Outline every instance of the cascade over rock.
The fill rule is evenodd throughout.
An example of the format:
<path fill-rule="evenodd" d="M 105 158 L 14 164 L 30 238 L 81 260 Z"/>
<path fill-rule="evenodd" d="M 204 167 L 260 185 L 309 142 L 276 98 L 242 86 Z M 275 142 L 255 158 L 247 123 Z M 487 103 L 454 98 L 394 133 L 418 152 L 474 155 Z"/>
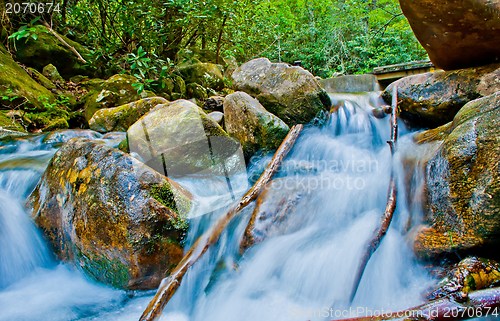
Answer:
<path fill-rule="evenodd" d="M 427 212 L 428 227 L 421 228 L 416 237 L 415 250 L 421 257 L 431 257 L 442 254 L 464 251 L 480 247 L 489 250 L 496 251 L 500 243 L 500 91 L 492 95 L 472 101 L 464 106 L 455 117 L 452 123 L 426 133 L 420 134 L 417 138 L 428 135 L 425 141 L 429 142 L 434 138 L 442 143 L 436 154 L 428 161 L 426 170 Z"/>

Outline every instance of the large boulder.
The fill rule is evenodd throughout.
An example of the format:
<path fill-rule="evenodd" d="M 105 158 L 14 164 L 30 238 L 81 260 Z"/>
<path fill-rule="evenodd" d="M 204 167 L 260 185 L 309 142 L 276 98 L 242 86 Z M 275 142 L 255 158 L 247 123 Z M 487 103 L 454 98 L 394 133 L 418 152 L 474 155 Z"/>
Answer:
<path fill-rule="evenodd" d="M 382 95 L 387 102 L 391 102 L 393 89 L 396 85 L 398 89 L 398 106 L 400 110 L 400 117 L 410 123 L 411 125 L 431 128 L 442 125 L 452 120 L 457 113 L 465 104 L 474 99 L 490 95 L 500 90 L 500 64 L 496 64 L 475 68 L 471 68 L 445 72 L 440 71 L 411 76 L 403 78 L 389 85 Z"/>
<path fill-rule="evenodd" d="M 500 55 L 500 4 L 500 0 L 448 0 L 437 2 L 433 0 L 400 0 L 401 7 L 419 41 L 428 53 L 431 60 L 437 67 L 448 70 L 477 66 L 500 61 Z"/>
<path fill-rule="evenodd" d="M 158 105 L 168 103 L 168 101 L 161 97 L 152 97 L 143 99 L 117 107 L 111 108 L 106 108 L 96 111 L 90 120 L 89 125 L 91 129 L 100 132 L 125 131 L 141 117 L 149 111 Z"/>
<path fill-rule="evenodd" d="M 187 83 L 196 83 L 206 88 L 211 88 L 217 90 L 222 90 L 224 87 L 224 78 L 221 71 L 217 65 L 210 63 L 202 63 L 201 62 L 178 67 L 179 71 Z"/>
<path fill-rule="evenodd" d="M 189 210 L 191 197 L 189 193 L 176 184 L 132 157 L 108 146 L 103 143 L 81 138 L 74 138 L 67 142 L 56 153 L 28 201 L 36 223 L 40 227 L 60 258 L 74 263 L 95 279 L 118 288 L 131 289 L 149 289 L 156 288 L 161 280 L 182 258 L 183 252 L 181 243 L 188 227 L 187 214 Z"/>
<path fill-rule="evenodd" d="M 246 93 L 242 92 L 237 92 L 226 96 L 224 103 L 224 107 L 225 127 L 228 134 L 237 139 L 242 145 L 244 153 L 247 158 L 251 157 L 254 153 L 260 150 L 269 151 L 277 149 L 289 131 L 289 127 L 279 118 L 266 110 L 258 101 Z"/>
<path fill-rule="evenodd" d="M 222 128 L 219 124 L 209 117 L 195 104 L 186 100 L 178 100 L 170 103 L 159 105 L 141 118 L 127 130 L 128 143 L 130 152 L 138 155 L 145 163 L 170 177 L 182 176 L 192 174 L 206 174 L 231 172 L 230 164 L 226 164 L 227 158 L 237 153 L 240 147 Z"/>
<path fill-rule="evenodd" d="M 28 40 L 22 39 L 16 42 L 16 59 L 27 66 L 33 67 L 41 71 L 44 66 L 52 64 L 58 69 L 62 76 L 68 78 L 72 76 L 84 74 L 91 74 L 91 68 L 80 61 L 76 55 L 50 32 L 45 26 L 37 25 L 35 32 L 39 39 L 35 40 L 30 38 Z M 82 56 L 88 60 L 90 56 L 90 51 L 80 44 L 73 41 L 62 35 L 60 36 L 65 42 L 77 50 Z"/>
<path fill-rule="evenodd" d="M 328 110 L 331 106 L 330 98 L 320 85 L 317 79 L 309 72 L 298 66 L 290 66 L 284 63 L 272 63 L 266 58 L 259 58 L 250 61 L 237 68 L 232 75 L 234 81 L 234 85 L 238 90 L 243 91 L 257 98 L 262 105 L 269 111 L 284 121 L 290 126 L 299 123 L 306 123 L 312 120 L 319 113 L 323 110 Z"/>
<path fill-rule="evenodd" d="M 416 237 L 415 250 L 421 257 L 432 257 L 443 254 L 480 248 L 497 252 L 500 241 L 500 92 L 471 102 L 465 105 L 455 117 L 450 125 L 440 127 L 441 134 L 435 132 L 428 136 L 443 140 L 441 145 L 434 156 L 426 163 L 427 220 L 429 226 L 421 228 Z"/>
<path fill-rule="evenodd" d="M 55 98 L 51 92 L 31 78 L 26 71 L 17 64 L 2 45 L 0 43 L 0 104 L 4 106 L 11 107 L 19 106 L 28 108 L 33 107 L 37 109 L 43 109 L 43 101 L 54 102 Z"/>
<path fill-rule="evenodd" d="M 152 95 L 147 92 L 145 92 L 138 94 L 137 90 L 131 85 L 137 82 L 137 80 L 134 76 L 118 74 L 111 77 L 104 82 L 98 81 L 89 85 L 92 88 L 86 98 L 84 107 L 86 120 L 89 121 L 97 110 L 105 108 L 110 108 L 119 106 L 145 98 Z"/>

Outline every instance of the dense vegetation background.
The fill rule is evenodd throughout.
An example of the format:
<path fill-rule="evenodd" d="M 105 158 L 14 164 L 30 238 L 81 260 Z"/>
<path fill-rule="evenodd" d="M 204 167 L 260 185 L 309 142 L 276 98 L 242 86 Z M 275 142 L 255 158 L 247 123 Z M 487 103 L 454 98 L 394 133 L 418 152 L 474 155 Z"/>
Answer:
<path fill-rule="evenodd" d="M 92 49 L 92 62 L 97 68 L 106 69 L 113 65 L 118 70 L 140 71 L 145 77 L 153 77 L 155 73 L 173 68 L 173 63 L 179 63 L 194 56 L 199 59 L 224 64 L 240 63 L 259 56 L 267 57 L 274 61 L 292 62 L 300 59 L 304 67 L 321 77 L 329 77 L 337 73 L 347 74 L 369 72 L 377 66 L 423 59 L 427 56 L 416 40 L 396 0 L 206 0 L 202 1 L 188 0 L 60 0 L 56 1 L 59 11 L 41 15 L 56 30 Z M 2 3 L 2 42 L 6 45 L 7 37 L 32 21 L 38 15 L 24 14 L 6 14 Z M 133 64 L 138 60 L 144 63 L 139 66 Z"/>

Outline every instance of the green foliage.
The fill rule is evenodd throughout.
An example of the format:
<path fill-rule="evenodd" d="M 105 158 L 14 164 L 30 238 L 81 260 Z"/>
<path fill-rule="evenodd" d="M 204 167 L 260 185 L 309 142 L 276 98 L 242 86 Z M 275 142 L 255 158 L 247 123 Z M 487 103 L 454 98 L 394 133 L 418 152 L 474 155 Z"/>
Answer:
<path fill-rule="evenodd" d="M 34 41 L 38 40 L 37 29 L 34 25 L 39 19 L 40 21 L 40 17 L 36 17 L 36 18 L 32 20 L 27 24 L 23 25 L 15 32 L 11 34 L 8 38 L 9 39 L 13 39 L 16 41 L 18 41 L 25 38 L 25 42 L 27 42 L 31 39 L 36 40 Z"/>
<path fill-rule="evenodd" d="M 137 0 L 116 1 L 112 0 L 68 0 L 61 8 L 61 15 L 53 16 L 60 29 L 71 38 L 84 43 L 93 48 L 93 60 L 97 68 L 109 75 L 125 71 L 136 76 L 139 80 L 135 86 L 138 91 L 157 88 L 161 83 L 160 79 L 172 74 L 171 62 L 181 63 L 186 60 L 196 60 L 209 61 L 223 64 L 223 57 L 232 58 L 241 63 L 260 56 L 267 57 L 274 61 L 294 62 L 299 59 L 305 68 L 322 77 L 328 77 L 336 73 L 360 73 L 369 72 L 376 66 L 426 59 L 426 53 L 418 43 L 401 11 L 397 0 L 176 0 L 153 1 Z M 28 26 L 14 36 L 24 38 L 32 36 Z"/>

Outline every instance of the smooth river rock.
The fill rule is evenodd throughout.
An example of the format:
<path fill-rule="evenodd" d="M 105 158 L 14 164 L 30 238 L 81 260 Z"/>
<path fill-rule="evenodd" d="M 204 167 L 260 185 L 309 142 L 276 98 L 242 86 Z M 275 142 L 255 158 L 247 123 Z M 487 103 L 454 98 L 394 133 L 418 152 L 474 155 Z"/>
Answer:
<path fill-rule="evenodd" d="M 229 135 L 237 139 L 241 144 L 246 157 L 249 158 L 256 152 L 260 150 L 267 151 L 271 151 L 277 149 L 287 134 L 290 129 L 281 119 L 269 112 L 260 104 L 258 100 L 243 92 L 237 92 L 226 96 L 224 104 L 225 127 Z"/>
<path fill-rule="evenodd" d="M 477 66 L 500 61 L 500 0 L 445 0 L 441 1 L 429 0 L 400 0 L 401 7 L 411 26 L 417 38 L 428 53 L 431 60 L 437 67 L 448 70 Z"/>
<path fill-rule="evenodd" d="M 70 261 L 97 280 L 118 288 L 129 289 L 152 289 L 157 287 L 160 281 L 180 260 L 183 254 L 182 242 L 188 227 L 187 215 L 191 205 L 191 195 L 177 184 L 153 170 L 129 155 L 102 143 L 82 138 L 73 138 L 57 151 L 33 193 L 29 197 L 28 204 L 33 210 L 33 218 L 53 247 L 58 257 L 66 261 Z"/>
<path fill-rule="evenodd" d="M 258 99 L 261 104 L 269 111 L 284 121 L 287 125 L 291 126 L 300 123 L 307 123 L 314 119 L 320 112 L 329 110 L 331 106 L 331 102 L 329 97 L 318 81 L 309 71 L 297 66 L 293 66 L 283 63 L 272 63 L 266 58 L 260 58 L 249 61 L 237 68 L 232 75 L 234 82 L 234 86 L 239 90 L 247 93 Z"/>

